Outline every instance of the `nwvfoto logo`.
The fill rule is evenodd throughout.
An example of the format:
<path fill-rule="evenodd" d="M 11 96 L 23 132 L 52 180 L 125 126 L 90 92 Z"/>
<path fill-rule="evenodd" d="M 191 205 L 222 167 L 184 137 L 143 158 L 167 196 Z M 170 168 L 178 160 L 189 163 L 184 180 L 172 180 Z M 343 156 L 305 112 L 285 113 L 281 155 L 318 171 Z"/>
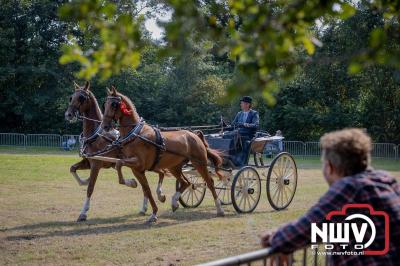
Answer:
<path fill-rule="evenodd" d="M 363 251 L 363 255 L 385 255 L 389 250 L 389 217 L 387 213 L 383 211 L 375 211 L 370 204 L 347 204 L 339 211 L 332 211 L 326 215 L 326 220 L 331 221 L 334 216 L 344 216 L 343 222 L 338 222 L 322 223 L 320 228 L 317 223 L 311 223 L 311 248 L 314 249 L 318 248 L 318 240 L 318 236 L 325 245 L 325 250 L 332 250 L 337 244 L 343 252 L 349 248 L 359 251 Z M 366 215 L 360 213 L 346 214 L 351 209 L 364 209 L 368 210 L 371 217 L 374 216 L 382 218 L 384 219 L 385 233 L 384 247 L 379 250 L 374 250 L 368 249 L 375 240 L 377 232 L 376 226 L 371 218 Z M 351 247 L 349 245 L 354 238 L 356 244 Z M 362 223 L 351 222 L 356 219 Z"/>

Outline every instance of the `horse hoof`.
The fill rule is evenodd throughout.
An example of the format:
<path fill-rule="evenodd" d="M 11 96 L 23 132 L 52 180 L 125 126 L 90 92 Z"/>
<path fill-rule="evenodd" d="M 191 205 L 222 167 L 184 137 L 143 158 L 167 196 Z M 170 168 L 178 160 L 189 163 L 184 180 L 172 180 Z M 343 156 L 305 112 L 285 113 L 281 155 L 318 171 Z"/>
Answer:
<path fill-rule="evenodd" d="M 82 222 L 87 220 L 87 215 L 86 214 L 82 214 L 78 217 L 77 222 Z"/>
<path fill-rule="evenodd" d="M 135 188 L 137 187 L 137 183 L 136 180 L 132 179 L 129 179 L 125 181 L 125 184 L 130 187 Z"/>
<path fill-rule="evenodd" d="M 164 195 L 162 195 L 158 197 L 159 201 L 163 203 L 166 201 L 166 196 Z"/>
<path fill-rule="evenodd" d="M 158 219 L 156 215 L 152 214 L 146 222 L 146 224 L 149 224 L 156 223 Z"/>
<path fill-rule="evenodd" d="M 139 215 L 143 215 L 142 216 L 146 215 L 146 211 L 145 210 L 141 210 L 139 213 Z"/>
<path fill-rule="evenodd" d="M 172 211 L 175 212 L 179 207 L 179 205 L 176 206 L 172 205 Z"/>

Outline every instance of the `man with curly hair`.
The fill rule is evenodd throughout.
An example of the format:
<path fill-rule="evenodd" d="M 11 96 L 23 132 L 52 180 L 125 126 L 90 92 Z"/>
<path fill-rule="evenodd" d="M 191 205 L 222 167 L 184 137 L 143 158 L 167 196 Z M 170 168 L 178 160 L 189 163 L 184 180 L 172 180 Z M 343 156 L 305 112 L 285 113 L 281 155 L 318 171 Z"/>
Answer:
<path fill-rule="evenodd" d="M 329 189 L 309 211 L 297 220 L 283 226 L 275 232 L 266 232 L 261 237 L 261 246 L 266 247 L 271 247 L 274 252 L 283 253 L 290 253 L 296 250 L 311 245 L 311 224 L 316 223 L 320 229 L 326 215 L 332 211 L 340 211 L 344 205 L 354 203 L 371 205 L 375 210 L 384 211 L 389 215 L 389 251 L 383 255 L 354 255 L 342 254 L 330 256 L 331 264 L 336 265 L 400 265 L 400 186 L 396 179 L 385 172 L 373 169 L 370 165 L 372 145 L 370 137 L 361 129 L 351 128 L 325 134 L 320 140 L 322 151 L 323 175 L 329 185 Z M 375 240 L 369 249 L 378 250 L 385 246 L 385 224 L 375 216 L 371 216 L 376 228 L 376 235 Z M 333 251 L 340 251 L 340 245 L 336 245 Z M 354 247 L 356 241 L 352 240 L 348 245 Z"/>

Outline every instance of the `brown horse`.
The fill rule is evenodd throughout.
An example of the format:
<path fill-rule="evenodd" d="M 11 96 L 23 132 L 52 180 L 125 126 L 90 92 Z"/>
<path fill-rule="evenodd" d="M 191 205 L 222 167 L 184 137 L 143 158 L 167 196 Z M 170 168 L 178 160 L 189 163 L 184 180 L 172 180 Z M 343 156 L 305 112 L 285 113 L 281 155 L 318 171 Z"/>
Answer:
<path fill-rule="evenodd" d="M 70 100 L 69 106 L 65 113 L 65 119 L 69 121 L 75 121 L 78 114 L 83 117 L 83 131 L 81 137 L 83 141 L 84 153 L 89 154 L 104 150 L 110 143 L 116 139 L 115 134 L 108 133 L 104 134 L 100 133 L 101 128 L 100 123 L 103 117 L 96 98 L 90 90 L 90 86 L 89 82 L 86 82 L 85 86 L 81 87 L 75 83 L 75 88 Z M 87 197 L 81 212 L 77 221 L 85 221 L 87 218 L 87 214 L 90 204 L 90 199 L 94 189 L 98 174 L 101 168 L 106 168 L 115 167 L 114 163 L 90 159 L 84 158 L 79 162 L 71 166 L 70 171 L 80 186 L 88 185 L 87 192 Z M 133 179 L 127 179 L 119 178 L 119 183 L 133 188 L 137 187 L 137 182 Z M 160 171 L 158 176 L 160 177 L 159 186 L 157 190 L 160 201 L 165 202 L 165 197 L 161 191 L 161 185 L 164 175 L 164 173 Z M 82 180 L 77 173 L 77 170 L 85 170 L 90 168 L 90 178 Z M 117 149 L 104 153 L 104 156 L 116 158 L 120 157 L 123 154 Z M 145 196 L 140 213 L 145 214 L 148 200 Z"/>
<path fill-rule="evenodd" d="M 222 159 L 219 155 L 218 152 L 207 147 L 205 140 L 200 138 L 192 132 L 186 130 L 170 131 L 160 132 L 141 120 L 132 102 L 113 87 L 112 90 L 108 92 L 102 126 L 105 131 L 112 130 L 112 120 L 118 121 L 121 126 L 120 130 L 121 136 L 120 145 L 125 158 L 116 162 L 116 169 L 120 178 L 122 178 L 121 166 L 129 166 L 141 185 L 145 194 L 149 199 L 153 212 L 147 222 L 155 222 L 157 219 L 157 214 L 158 208 L 153 198 L 145 175 L 145 171 L 166 169 L 177 178 L 181 185 L 179 189 L 172 198 L 172 209 L 176 210 L 179 206 L 177 202 L 181 194 L 189 185 L 182 172 L 182 168 L 189 160 L 205 181 L 213 196 L 217 210 L 217 215 L 223 216 L 224 213 L 214 187 L 214 183 L 208 171 L 207 164 L 209 158 L 215 166 L 217 175 L 223 179 L 223 175 L 219 169 L 222 163 Z M 157 144 L 159 139 L 163 139 L 163 145 Z"/>

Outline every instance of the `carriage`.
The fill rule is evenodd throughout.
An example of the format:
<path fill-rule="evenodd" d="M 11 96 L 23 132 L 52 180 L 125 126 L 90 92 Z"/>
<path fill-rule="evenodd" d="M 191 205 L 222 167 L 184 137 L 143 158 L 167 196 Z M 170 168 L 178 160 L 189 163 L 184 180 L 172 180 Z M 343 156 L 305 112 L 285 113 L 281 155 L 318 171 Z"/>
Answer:
<path fill-rule="evenodd" d="M 248 213 L 254 211 L 260 201 L 261 193 L 261 181 L 265 181 L 268 200 L 273 208 L 277 210 L 285 209 L 292 201 L 296 190 L 297 182 L 297 169 L 294 159 L 289 153 L 281 152 L 274 156 L 274 149 L 272 144 L 276 141 L 282 141 L 282 137 L 276 136 L 271 136 L 265 132 L 257 132 L 255 138 L 249 140 L 236 134 L 232 137 L 225 129 L 238 133 L 233 126 L 226 127 L 222 117 L 219 125 L 209 126 L 216 130 L 220 127 L 220 133 L 205 135 L 200 132 L 194 132 L 202 141 L 193 141 L 194 135 L 181 132 L 175 134 L 171 132 L 162 136 L 160 131 L 170 131 L 193 130 L 193 127 L 179 128 L 164 128 L 147 124 L 138 114 L 134 105 L 127 97 L 118 92 L 114 86 L 110 92 L 109 90 L 102 121 L 99 107 L 95 97 L 89 90 L 88 81 L 83 88 L 77 85 L 66 113 L 66 118 L 71 121 L 75 118 L 83 119 L 84 123 L 92 123 L 91 127 L 96 129 L 94 133 L 85 126 L 81 144 L 80 155 L 85 158 L 71 167 L 71 172 L 81 186 L 88 183 L 88 195 L 78 221 L 86 221 L 90 198 L 95 182 L 88 181 L 96 179 L 100 168 L 111 167 L 113 162 L 118 173 L 119 183 L 130 187 L 136 187 L 137 183 L 134 179 L 123 179 L 122 166 L 129 166 L 142 185 L 145 199 L 142 210 L 146 212 L 148 198 L 153 211 L 147 222 L 155 222 L 157 218 L 157 207 L 153 197 L 144 173 L 144 166 L 152 164 L 148 171 L 153 171 L 159 173 L 159 181 L 157 191 L 160 201 L 165 202 L 165 196 L 161 192 L 161 185 L 166 169 L 180 165 L 175 162 L 189 162 L 184 169 L 175 169 L 175 176 L 177 180 L 177 190 L 172 199 L 172 210 L 178 209 L 177 199 L 185 207 L 196 207 L 200 205 L 204 198 L 206 191 L 206 181 L 212 191 L 218 216 L 224 214 L 221 204 L 232 204 L 238 213 Z M 113 120 L 117 120 L 121 127 L 121 136 L 116 139 L 108 135 L 113 129 Z M 90 167 L 90 178 L 83 180 L 76 173 L 76 169 L 86 169 Z M 214 151 L 204 149 L 204 145 L 216 149 L 223 153 L 225 163 L 221 168 L 220 158 Z M 146 130 L 147 134 L 154 134 L 155 141 L 141 134 L 141 130 Z M 207 165 L 207 157 L 219 168 L 213 168 Z M 214 175 L 218 176 L 219 182 L 214 186 L 211 179 Z M 152 156 L 153 149 L 147 149 L 148 144 L 155 146 L 156 156 Z M 169 146 L 167 149 L 164 140 L 169 134 Z M 197 170 L 190 164 L 190 160 L 198 160 L 195 164 Z M 97 160 L 103 162 L 98 164 L 92 164 L 89 160 Z M 170 153 L 171 156 L 161 158 L 161 153 Z M 95 114 L 91 117 L 81 116 L 81 113 Z M 84 102 L 87 102 L 85 111 L 81 110 Z M 267 157 L 272 157 L 271 163 L 266 162 Z M 189 183 L 183 182 L 182 178 L 186 178 Z M 181 151 L 177 151 L 176 147 L 181 147 Z M 207 126 L 199 126 L 203 130 Z M 142 141 L 134 142 L 135 138 Z M 170 137 L 177 134 L 180 137 Z M 185 187 L 178 187 L 181 183 Z M 222 169 L 226 174 L 221 174 Z"/>
<path fill-rule="evenodd" d="M 228 205 L 232 204 L 235 210 L 239 213 L 249 213 L 254 211 L 260 201 L 262 188 L 262 182 L 264 182 L 268 200 L 271 206 L 276 210 L 283 210 L 289 206 L 295 194 L 297 185 L 297 167 L 294 158 L 287 152 L 281 152 L 283 136 L 272 136 L 265 132 L 258 131 L 254 138 L 247 143 L 243 143 L 238 133 L 226 131 L 221 133 L 205 135 L 210 147 L 218 150 L 222 153 L 224 160 L 224 167 L 220 168 L 225 172 L 226 179 L 217 181 L 215 185 L 216 192 L 223 205 Z M 206 193 L 206 184 L 193 167 L 189 164 L 184 167 L 184 174 L 191 184 L 181 195 L 179 199 L 182 206 L 186 208 L 194 208 L 199 206 L 202 202 Z M 209 172 L 215 177 L 214 169 L 209 166 Z M 179 188 L 179 182 L 175 185 Z"/>

